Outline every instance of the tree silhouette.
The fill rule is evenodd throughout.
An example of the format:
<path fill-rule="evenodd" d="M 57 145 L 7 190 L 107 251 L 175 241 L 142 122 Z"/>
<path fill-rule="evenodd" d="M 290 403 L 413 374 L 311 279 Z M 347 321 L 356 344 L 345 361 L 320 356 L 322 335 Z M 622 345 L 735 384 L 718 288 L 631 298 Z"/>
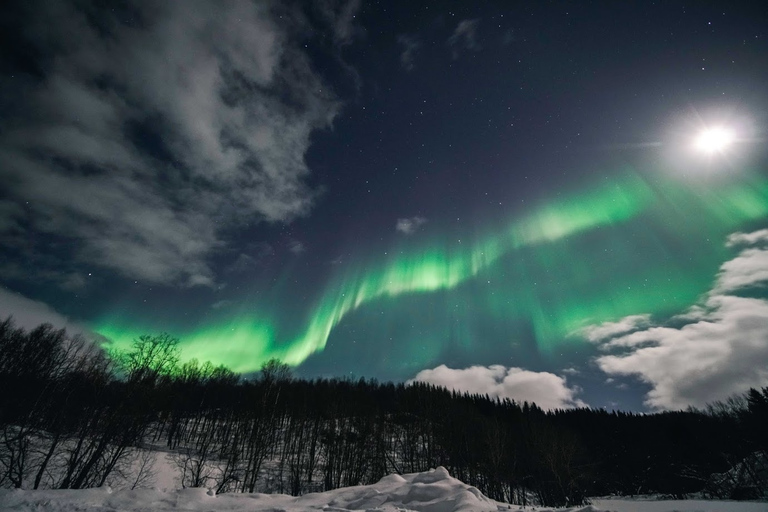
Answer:
<path fill-rule="evenodd" d="M 142 335 L 134 340 L 130 350 L 124 351 L 115 351 L 111 355 L 129 382 L 149 382 L 153 383 L 161 376 L 169 376 L 177 372 L 180 354 L 179 340 L 166 333 L 161 333 L 157 335 Z"/>

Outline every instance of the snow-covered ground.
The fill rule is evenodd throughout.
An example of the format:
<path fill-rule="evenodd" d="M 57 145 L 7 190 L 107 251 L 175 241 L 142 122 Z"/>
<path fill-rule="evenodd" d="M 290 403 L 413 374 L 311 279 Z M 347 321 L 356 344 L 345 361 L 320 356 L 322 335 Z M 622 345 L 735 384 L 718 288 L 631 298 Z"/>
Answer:
<path fill-rule="evenodd" d="M 0 510 L 19 511 L 81 512 L 88 511 L 134 512 L 191 511 L 251 511 L 294 512 L 315 511 L 338 512 L 352 511 L 381 512 L 409 511 L 432 512 L 496 512 L 506 510 L 524 510 L 542 512 L 550 509 L 531 507 L 525 509 L 493 501 L 481 494 L 477 489 L 451 477 L 445 469 L 441 467 L 431 471 L 400 476 L 391 474 L 373 485 L 346 488 L 296 497 L 284 495 L 252 494 L 228 494 L 216 495 L 204 489 L 165 490 L 147 489 L 112 491 L 107 488 L 79 490 L 46 490 L 40 491 L 0 490 Z M 721 502 L 697 500 L 685 501 L 651 501 L 603 499 L 595 500 L 591 506 L 564 510 L 591 512 L 602 511 L 637 512 L 768 512 L 768 503 Z"/>
<path fill-rule="evenodd" d="M 707 500 L 680 500 L 606 499 L 595 498 L 591 500 L 594 510 L 614 512 L 768 512 L 768 502 L 719 501 Z"/>

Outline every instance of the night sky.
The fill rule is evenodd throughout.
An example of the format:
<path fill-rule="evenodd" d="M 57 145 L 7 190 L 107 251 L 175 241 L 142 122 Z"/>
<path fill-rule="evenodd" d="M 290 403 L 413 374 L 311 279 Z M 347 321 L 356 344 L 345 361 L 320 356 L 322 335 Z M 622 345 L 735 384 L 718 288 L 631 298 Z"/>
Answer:
<path fill-rule="evenodd" d="M 296 376 L 412 379 L 554 407 L 588 406 L 646 411 L 700 406 L 768 383 L 768 12 L 762 2 L 666 1 L 578 2 L 256 1 L 110 2 L 3 1 L 0 15 L 0 314 L 27 328 L 46 321 L 93 337 L 106 346 L 127 347 L 137 335 L 167 332 L 181 340 L 182 355 L 252 373 L 273 356 L 291 364 Z"/>

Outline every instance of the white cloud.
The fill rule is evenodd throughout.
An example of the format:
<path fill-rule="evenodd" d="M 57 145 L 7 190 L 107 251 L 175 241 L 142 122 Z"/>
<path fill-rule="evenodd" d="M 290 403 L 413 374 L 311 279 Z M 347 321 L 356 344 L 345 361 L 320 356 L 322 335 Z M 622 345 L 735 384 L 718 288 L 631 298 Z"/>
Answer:
<path fill-rule="evenodd" d="M 454 390 L 476 394 L 488 395 L 492 397 L 507 398 L 521 403 L 525 401 L 533 402 L 543 409 L 569 408 L 587 406 L 574 396 L 580 391 L 577 387 L 568 387 L 566 379 L 550 372 L 535 372 L 515 367 L 507 368 L 501 365 L 481 366 L 473 366 L 463 369 L 454 369 L 441 365 L 435 368 L 423 370 L 408 382 L 424 382 Z"/>
<path fill-rule="evenodd" d="M 650 319 L 650 315 L 635 315 L 628 316 L 616 322 L 605 322 L 601 324 L 592 326 L 587 326 L 578 333 L 593 343 L 597 343 L 609 338 L 641 328 L 648 326 Z"/>
<path fill-rule="evenodd" d="M 82 262 L 99 264 L 132 278 L 167 284 L 212 284 L 217 277 L 208 262 L 211 253 L 227 243 L 221 234 L 241 221 L 287 222 L 310 211 L 315 194 L 304 181 L 310 172 L 304 160 L 312 132 L 330 125 L 340 105 L 290 34 L 293 21 L 277 2 L 191 1 L 137 4 L 133 13 L 101 11 L 89 4 L 52 2 L 30 7 L 24 29 L 30 43 L 52 58 L 45 60 L 44 79 L 26 81 L 24 90 L 16 91 L 21 102 L 17 116 L 5 118 L 0 135 L 0 175 L 8 195 L 0 210 L 0 230 L 20 230 L 15 205 L 24 205 L 30 233 L 54 234 L 72 239 L 73 257 Z M 324 17 L 340 41 L 349 37 L 356 2 L 335 2 Z M 124 18 L 135 17 L 135 23 L 125 23 Z"/>
<path fill-rule="evenodd" d="M 726 245 L 729 247 L 744 245 L 752 245 L 768 243 L 768 229 L 764 229 L 749 233 L 736 232 L 732 234 L 728 237 Z"/>
<path fill-rule="evenodd" d="M 768 301 L 730 296 L 714 296 L 707 301 L 708 315 L 701 320 L 678 328 L 654 327 L 610 340 L 609 347 L 629 349 L 624 353 L 599 356 L 596 361 L 601 370 L 610 375 L 636 375 L 652 387 L 646 398 L 646 404 L 653 409 L 680 409 L 689 406 L 701 407 L 716 400 L 723 400 L 734 394 L 744 392 L 750 387 L 768 386 Z"/>
<path fill-rule="evenodd" d="M 601 342 L 601 349 L 612 353 L 597 357 L 596 362 L 600 369 L 610 375 L 635 375 L 652 387 L 646 397 L 646 404 L 654 410 L 677 409 L 693 406 L 700 407 L 717 400 L 722 400 L 753 387 L 759 388 L 768 385 L 768 300 L 733 295 L 739 290 L 765 285 L 768 279 L 768 249 L 747 248 L 734 258 L 721 266 L 715 285 L 702 304 L 693 306 L 685 313 L 674 318 L 675 323 L 686 322 L 681 326 L 672 327 L 646 324 L 640 329 L 620 330 L 594 340 Z M 729 245 L 753 244 L 765 240 L 763 232 L 729 236 Z M 637 317 L 628 317 L 614 325 L 638 326 Z M 603 326 L 585 330 L 587 336 Z"/>
<path fill-rule="evenodd" d="M 752 248 L 749 248 L 744 250 L 735 258 L 727 262 L 721 266 L 713 292 L 716 293 L 727 293 L 750 287 L 762 287 L 768 284 L 768 250 Z"/>
<path fill-rule="evenodd" d="M 396 231 L 400 232 L 406 235 L 410 235 L 415 233 L 421 226 L 427 222 L 426 218 L 418 216 L 407 218 L 401 218 L 397 220 L 396 225 Z"/>
<path fill-rule="evenodd" d="M 477 31 L 480 19 L 467 19 L 460 22 L 448 40 L 448 44 L 452 50 L 452 55 L 454 59 L 458 57 L 462 49 L 478 51 L 482 48 L 477 41 Z"/>

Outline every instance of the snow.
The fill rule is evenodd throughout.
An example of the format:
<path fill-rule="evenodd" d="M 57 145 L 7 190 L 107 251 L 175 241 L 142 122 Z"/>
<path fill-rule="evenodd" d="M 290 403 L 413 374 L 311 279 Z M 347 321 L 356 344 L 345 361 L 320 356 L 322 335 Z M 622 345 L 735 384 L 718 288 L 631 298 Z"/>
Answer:
<path fill-rule="evenodd" d="M 591 499 L 592 505 L 597 510 L 613 512 L 768 512 L 768 502 L 721 501 L 707 500 L 662 500 L 658 501 L 646 500 L 612 499 Z"/>
<path fill-rule="evenodd" d="M 550 509 L 534 507 L 524 509 L 490 500 L 476 489 L 450 476 L 445 468 L 440 467 L 427 472 L 404 475 L 390 475 L 371 485 L 344 488 L 320 493 L 313 493 L 298 497 L 276 494 L 226 494 L 218 495 L 206 489 L 189 489 L 177 490 L 145 489 L 112 491 L 108 487 L 82 490 L 0 490 L 0 511 L 29 511 L 71 512 L 100 511 L 120 512 L 207 511 L 227 512 L 246 511 L 296 512 L 313 511 L 338 512 L 358 511 L 373 512 L 498 512 L 504 510 L 520 510 L 544 512 Z M 566 509 L 575 512 L 596 512 L 601 511 L 678 512 L 768 512 L 768 503 L 722 502 L 696 500 L 686 501 L 651 501 L 598 499 L 591 506 Z"/>

